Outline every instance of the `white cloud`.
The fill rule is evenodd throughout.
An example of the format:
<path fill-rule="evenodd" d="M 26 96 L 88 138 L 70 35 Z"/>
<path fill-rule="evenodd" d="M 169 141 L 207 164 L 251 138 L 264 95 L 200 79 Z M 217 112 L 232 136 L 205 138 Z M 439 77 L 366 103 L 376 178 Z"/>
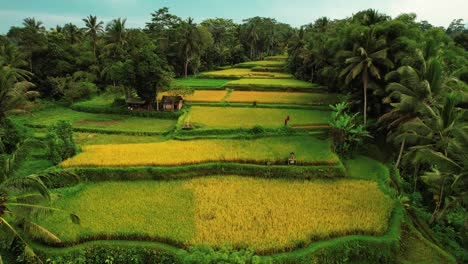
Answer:
<path fill-rule="evenodd" d="M 387 7 L 385 11 L 390 15 L 394 17 L 402 13 L 417 13 L 417 20 L 426 20 L 433 25 L 447 27 L 453 19 L 460 18 L 464 19 L 466 24 L 468 21 L 468 1 L 464 0 L 394 0 L 387 3 Z"/>

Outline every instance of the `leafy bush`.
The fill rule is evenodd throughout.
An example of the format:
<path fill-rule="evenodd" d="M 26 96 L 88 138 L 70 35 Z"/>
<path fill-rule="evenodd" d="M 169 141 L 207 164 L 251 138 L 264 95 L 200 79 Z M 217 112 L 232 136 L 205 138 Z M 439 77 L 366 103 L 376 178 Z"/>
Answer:
<path fill-rule="evenodd" d="M 48 146 L 48 157 L 55 165 L 66 159 L 76 154 L 77 150 L 73 137 L 73 130 L 72 126 L 69 122 L 65 121 L 58 121 L 57 124 L 51 127 L 46 137 L 46 141 Z"/>
<path fill-rule="evenodd" d="M 345 156 L 352 155 L 357 148 L 363 141 L 365 137 L 370 137 L 369 132 L 365 130 L 364 126 L 358 123 L 357 119 L 358 113 L 351 115 L 346 112 L 348 105 L 347 103 L 343 102 L 330 107 L 333 109 L 329 123 L 332 128 L 330 131 L 333 142 L 333 147 L 334 151 L 341 155 Z"/>
<path fill-rule="evenodd" d="M 27 136 L 27 128 L 22 125 L 18 124 L 14 122 L 10 119 L 6 119 L 3 124 L 0 124 L 0 153 L 12 153 L 16 148 L 17 144 L 24 140 Z"/>
<path fill-rule="evenodd" d="M 64 99 L 70 102 L 78 101 L 79 100 L 88 99 L 90 98 L 92 94 L 97 92 L 97 86 L 93 83 L 86 81 L 82 81 L 78 82 L 69 82 L 67 86 L 67 88 L 64 92 Z"/>
<path fill-rule="evenodd" d="M 250 249 L 236 250 L 229 246 L 225 246 L 218 250 L 214 250 L 214 249 L 207 245 L 199 245 L 191 248 L 183 260 L 183 263 L 189 264 L 190 263 L 201 263 L 205 264 L 224 263 L 260 263 L 259 257 L 255 255 L 253 250 Z"/>

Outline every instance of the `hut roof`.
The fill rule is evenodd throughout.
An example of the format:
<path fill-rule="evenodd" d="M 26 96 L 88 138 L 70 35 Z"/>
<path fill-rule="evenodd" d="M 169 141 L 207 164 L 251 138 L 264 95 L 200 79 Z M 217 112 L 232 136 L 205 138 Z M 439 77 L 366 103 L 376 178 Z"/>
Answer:
<path fill-rule="evenodd" d="M 171 103 L 178 102 L 184 99 L 180 96 L 163 96 L 162 98 L 162 102 L 165 103 Z"/>
<path fill-rule="evenodd" d="M 127 98 L 126 101 L 127 104 L 145 104 L 145 100 L 143 100 L 140 98 Z"/>

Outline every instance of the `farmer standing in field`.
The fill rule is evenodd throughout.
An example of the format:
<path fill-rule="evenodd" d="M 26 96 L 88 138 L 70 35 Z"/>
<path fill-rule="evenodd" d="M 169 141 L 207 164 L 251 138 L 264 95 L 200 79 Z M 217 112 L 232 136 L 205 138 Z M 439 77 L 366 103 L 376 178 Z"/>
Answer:
<path fill-rule="evenodd" d="M 290 119 L 289 114 L 285 119 L 284 122 L 284 124 L 286 127 Z"/>

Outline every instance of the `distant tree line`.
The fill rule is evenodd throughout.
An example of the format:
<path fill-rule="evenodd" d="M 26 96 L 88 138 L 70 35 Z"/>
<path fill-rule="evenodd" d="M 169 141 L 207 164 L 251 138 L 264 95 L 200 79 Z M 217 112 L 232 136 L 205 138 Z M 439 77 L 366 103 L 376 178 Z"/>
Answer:
<path fill-rule="evenodd" d="M 230 65 L 245 61 L 260 59 L 265 56 L 286 53 L 287 43 L 293 32 L 292 27 L 286 24 L 278 23 L 275 19 L 256 17 L 244 20 L 242 24 L 238 24 L 229 19 L 218 18 L 205 20 L 198 24 L 191 18 L 185 20 L 170 13 L 168 8 L 162 8 L 151 14 L 150 20 L 144 29 L 127 28 L 125 18 L 118 18 L 111 21 L 106 25 L 95 16 L 88 15 L 80 26 L 70 23 L 46 30 L 41 21 L 30 18 L 24 19 L 22 26 L 10 28 L 6 36 L 0 36 L 0 54 L 3 64 L 32 72 L 30 81 L 36 85 L 38 91 L 44 96 L 56 99 L 65 98 L 70 101 L 86 98 L 95 91 L 104 89 L 109 86 L 129 96 L 134 91 L 142 98 L 152 102 L 157 88 L 166 88 L 173 77 L 185 77 L 202 71 L 215 69 L 220 66 Z"/>
<path fill-rule="evenodd" d="M 288 44 L 288 68 L 298 78 L 327 86 L 330 91 L 349 95 L 349 105 L 334 105 L 335 117 L 331 122 L 335 132 L 331 134 L 341 151 L 345 151 L 352 147 L 345 139 L 349 137 L 354 139 L 356 134 L 367 136 L 346 111 L 362 113 L 363 123 L 376 143 L 387 156 L 386 160 L 393 163 L 400 176 L 394 178 L 394 183 L 411 218 L 429 239 L 447 249 L 457 257 L 460 262 L 468 262 L 468 216 L 467 212 L 468 198 L 468 129 L 467 125 L 468 87 L 468 30 L 461 19 L 454 19 L 447 29 L 433 26 L 426 21 L 416 22 L 416 14 L 402 14 L 394 18 L 370 9 L 359 12 L 348 18 L 333 21 L 325 17 L 295 30 Z"/>

